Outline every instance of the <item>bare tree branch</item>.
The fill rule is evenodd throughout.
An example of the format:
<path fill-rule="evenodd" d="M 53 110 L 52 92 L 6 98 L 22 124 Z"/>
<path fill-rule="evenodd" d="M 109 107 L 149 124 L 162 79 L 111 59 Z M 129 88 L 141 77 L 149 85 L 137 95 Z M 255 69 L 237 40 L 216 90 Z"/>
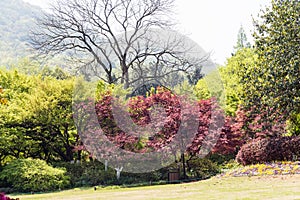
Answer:
<path fill-rule="evenodd" d="M 174 0 L 59 0 L 52 4 L 51 12 L 45 14 L 38 24 L 40 29 L 32 33 L 32 43 L 33 47 L 43 54 L 53 55 L 68 51 L 78 55 L 82 52 L 89 57 L 85 64 L 85 68 L 89 64 L 98 65 L 106 75 L 101 78 L 109 83 L 113 83 L 119 80 L 124 83 L 126 88 L 140 80 L 146 81 L 157 78 L 160 79 L 171 74 L 181 71 L 186 73 L 193 68 L 199 68 L 208 58 L 203 55 L 197 58 L 188 55 L 192 48 L 191 46 L 185 44 L 184 38 L 175 36 L 161 38 L 161 32 L 168 29 L 173 24 L 169 16 L 172 12 Z M 120 72 L 119 77 L 116 77 L 116 71 Z"/>

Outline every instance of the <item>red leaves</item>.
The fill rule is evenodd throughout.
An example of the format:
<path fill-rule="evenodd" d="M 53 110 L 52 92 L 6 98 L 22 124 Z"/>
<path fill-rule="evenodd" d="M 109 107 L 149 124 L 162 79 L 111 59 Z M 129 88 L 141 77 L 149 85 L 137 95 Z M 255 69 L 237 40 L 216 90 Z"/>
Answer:
<path fill-rule="evenodd" d="M 251 111 L 247 112 L 242 109 L 237 110 L 236 117 L 225 117 L 223 111 L 217 104 L 216 99 L 201 100 L 197 102 L 190 102 L 188 98 L 176 96 L 169 91 L 161 91 L 148 97 L 144 97 L 140 96 L 129 99 L 126 106 L 117 101 L 109 94 L 104 95 L 98 102 L 88 101 L 78 105 L 77 111 L 85 110 L 86 114 L 80 116 L 80 112 L 73 114 L 79 118 L 78 122 L 87 126 L 77 125 L 77 127 L 82 127 L 84 133 L 80 136 L 89 151 L 93 153 L 96 157 L 105 160 L 113 156 L 116 162 L 127 162 L 131 155 L 132 159 L 130 166 L 144 157 L 149 158 L 149 163 L 154 164 L 151 159 L 165 162 L 164 156 L 169 157 L 176 155 L 180 150 L 180 153 L 186 152 L 192 156 L 196 155 L 203 156 L 207 155 L 209 152 L 221 154 L 236 154 L 240 147 L 252 138 L 259 137 L 265 137 L 274 134 L 279 134 L 283 126 L 280 119 L 276 118 L 272 121 L 268 122 L 264 121 L 268 113 L 267 109 L 256 114 Z M 151 157 L 154 153 L 158 153 L 158 157 Z M 92 121 L 92 123 L 82 123 L 81 120 L 88 122 Z M 271 129 L 263 129 L 266 127 L 271 127 Z M 83 109 L 88 106 L 89 110 Z M 91 102 L 94 106 L 90 107 Z"/>
<path fill-rule="evenodd" d="M 255 139 L 244 145 L 238 153 L 236 158 L 238 162 L 244 165 L 254 164 L 259 163 L 275 161 L 293 160 L 295 156 L 298 157 L 300 156 L 299 145 L 300 147 L 300 137 L 280 137 L 276 138 L 261 138 Z"/>
<path fill-rule="evenodd" d="M 233 122 L 234 120 L 230 118 L 232 117 L 227 117 L 225 123 L 223 127 L 218 141 L 212 152 L 225 155 L 226 154 L 233 154 L 237 153 L 237 150 L 243 145 L 244 141 L 241 133 L 237 131 L 235 131 L 235 124 L 237 124 Z"/>
<path fill-rule="evenodd" d="M 130 116 L 133 122 L 139 126 L 146 127 L 151 123 L 152 131 L 156 129 L 156 132 L 149 132 L 147 137 L 136 133 L 130 134 L 123 131 L 117 126 L 129 126 L 125 123 L 116 125 L 112 111 L 112 102 L 113 98 L 110 96 L 104 96 L 101 100 L 96 103 L 96 111 L 101 128 L 108 138 L 118 146 L 127 150 L 135 152 L 143 152 L 156 151 L 163 148 L 172 142 L 176 143 L 177 146 L 187 147 L 187 152 L 194 155 L 200 152 L 204 140 L 206 147 L 212 148 L 217 143 L 216 147 L 214 147 L 213 152 L 226 154 L 235 152 L 237 147 L 241 145 L 241 136 L 237 133 L 233 133 L 234 128 L 230 123 L 230 119 L 226 119 L 226 123 L 222 129 L 217 129 L 217 122 L 223 119 L 223 111 L 217 105 L 215 99 L 202 100 L 197 103 L 197 109 L 190 103 L 185 103 L 188 109 L 182 110 L 180 103 L 185 102 L 183 97 L 181 102 L 178 97 L 173 94 L 169 91 L 160 91 L 159 93 L 153 94 L 147 98 L 140 96 L 132 98 L 128 101 L 128 107 Z M 188 124 L 194 120 L 197 124 L 198 129 L 189 144 L 186 144 L 186 138 L 184 138 L 183 144 L 179 144 L 179 141 L 174 141 L 176 134 L 183 134 L 181 137 L 186 137 L 179 129 L 183 127 L 185 131 L 192 132 L 193 127 Z M 160 106 L 164 112 L 158 112 L 152 106 Z M 137 149 L 137 144 L 142 142 L 143 149 Z M 221 130 L 221 137 L 218 142 L 213 140 L 218 139 Z"/>
<path fill-rule="evenodd" d="M 233 131 L 239 134 L 244 136 L 244 140 L 248 141 L 248 140 L 256 138 L 274 137 L 281 136 L 285 131 L 285 126 L 286 126 L 283 115 L 281 115 L 273 109 L 268 107 L 266 107 L 258 111 L 254 108 L 247 111 L 246 112 L 243 108 L 239 108 L 236 114 L 235 122 L 233 127 Z"/>

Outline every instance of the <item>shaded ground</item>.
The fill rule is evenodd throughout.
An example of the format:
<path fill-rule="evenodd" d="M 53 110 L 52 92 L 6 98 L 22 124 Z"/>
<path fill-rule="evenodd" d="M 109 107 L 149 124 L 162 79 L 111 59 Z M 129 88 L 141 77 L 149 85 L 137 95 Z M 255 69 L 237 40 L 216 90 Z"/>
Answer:
<path fill-rule="evenodd" d="M 90 199 L 109 200 L 128 200 L 126 199 L 135 200 L 155 200 L 161 199 L 165 200 L 178 199 L 186 200 L 203 199 L 207 200 L 216 199 L 226 199 L 230 200 L 239 199 L 269 199 L 276 200 L 282 199 L 286 200 L 293 199 L 300 199 L 300 175 L 286 175 L 254 177 L 237 177 L 219 178 L 215 177 L 211 179 L 198 182 L 184 184 L 166 185 L 131 188 L 106 188 L 95 191 L 91 188 L 89 189 L 77 189 L 59 192 L 57 193 L 41 194 L 29 195 L 15 195 L 11 197 L 18 197 L 22 200 L 45 200 L 43 199 L 52 200 L 86 200 Z"/>

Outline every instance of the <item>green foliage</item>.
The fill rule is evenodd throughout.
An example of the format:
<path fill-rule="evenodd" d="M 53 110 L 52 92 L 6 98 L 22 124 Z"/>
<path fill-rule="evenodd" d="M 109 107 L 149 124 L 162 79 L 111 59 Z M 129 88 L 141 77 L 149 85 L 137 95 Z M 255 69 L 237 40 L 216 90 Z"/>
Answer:
<path fill-rule="evenodd" d="M 70 163 L 62 162 L 54 164 L 60 167 L 66 168 L 67 172 L 66 174 L 70 177 L 70 187 L 80 187 L 100 185 L 110 185 L 123 184 L 121 185 L 128 184 L 137 184 L 153 182 L 157 182 L 163 179 L 167 181 L 167 174 L 168 170 L 165 168 L 160 170 L 147 173 L 134 173 L 122 172 L 119 181 L 116 177 L 116 172 L 113 168 L 108 167 L 106 172 L 105 169 L 104 164 L 98 161 L 92 161 L 88 162 L 74 163 Z"/>
<path fill-rule="evenodd" d="M 235 47 L 234 48 L 236 53 L 239 50 L 246 48 L 250 48 L 251 45 L 250 44 L 247 39 L 246 33 L 245 32 L 242 26 L 241 26 L 238 33 L 237 39 L 237 43 Z"/>
<path fill-rule="evenodd" d="M 56 66 L 54 69 L 52 69 L 49 67 L 43 67 L 41 71 L 42 72 L 39 72 L 43 78 L 47 77 L 51 77 L 56 79 L 58 80 L 62 80 L 71 79 L 71 76 L 66 72 L 59 67 Z"/>
<path fill-rule="evenodd" d="M 173 88 L 175 92 L 173 92 L 177 95 L 180 95 L 185 96 L 190 98 L 194 98 L 194 95 L 193 94 L 195 90 L 195 86 L 190 84 L 188 81 L 184 81 Z M 199 97 L 202 93 L 202 90 L 200 90 L 198 95 Z"/>
<path fill-rule="evenodd" d="M 236 157 L 235 156 L 234 154 L 229 154 L 225 155 L 214 153 L 215 154 L 211 154 L 206 157 L 208 159 L 214 163 L 216 163 L 218 166 L 223 165 Z"/>
<path fill-rule="evenodd" d="M 187 162 L 188 166 L 188 170 L 190 174 L 190 176 L 196 178 L 205 179 L 215 175 L 219 173 L 219 167 L 214 163 L 210 160 L 205 158 L 193 158 Z"/>
<path fill-rule="evenodd" d="M 48 161 L 53 160 L 73 160 L 73 146 L 80 142 L 75 129 L 72 113 L 72 100 L 74 80 L 70 78 L 62 80 L 55 79 L 58 77 L 35 75 L 27 75 L 14 71 L 0 70 L 0 84 L 4 90 L 1 96 L 7 100 L 7 104 L 1 105 L 0 116 L 0 137 L 1 141 L 0 152 L 0 164 L 3 164 L 13 158 L 28 158 L 26 157 L 40 158 Z"/>
<path fill-rule="evenodd" d="M 195 87 L 194 92 L 195 96 L 199 99 L 208 99 L 212 97 L 218 98 L 217 99 L 217 100 L 221 105 L 225 105 L 224 98 L 224 88 L 221 77 L 220 76 L 219 70 L 214 70 L 208 74 L 203 78 L 199 80 Z"/>
<path fill-rule="evenodd" d="M 3 90 L 1 86 L 0 87 L 0 104 L 4 105 L 5 103 L 6 105 L 7 101 L 3 96 L 2 98 Z"/>
<path fill-rule="evenodd" d="M 288 133 L 286 134 L 291 135 L 295 135 L 299 136 L 300 134 L 300 113 L 294 113 L 294 115 L 293 113 L 287 123 L 287 127 Z"/>
<path fill-rule="evenodd" d="M 72 111 L 72 98 L 74 81 L 72 79 L 66 80 L 57 80 L 50 77 L 35 80 L 36 86 L 32 88 L 30 93 L 24 96 L 23 100 L 26 106 L 26 109 L 29 111 L 22 121 L 21 121 L 13 126 L 25 127 L 27 129 L 31 130 L 31 133 L 27 131 L 26 135 L 33 139 L 33 140 L 42 144 L 44 152 L 42 158 L 48 160 L 50 156 L 54 154 L 64 160 L 69 161 L 73 159 L 72 146 L 78 142 L 78 139 L 73 120 Z"/>
<path fill-rule="evenodd" d="M 226 170 L 236 169 L 236 168 L 240 167 L 240 165 L 235 159 L 231 159 L 231 160 L 225 162 L 221 165 L 221 169 Z"/>
<path fill-rule="evenodd" d="M 67 174 L 70 178 L 70 186 L 73 187 L 96 186 L 94 185 L 108 185 L 112 184 L 116 182 L 116 175 L 115 171 L 111 168 L 109 168 L 106 172 L 103 164 L 97 161 L 90 161 L 92 162 L 71 163 L 63 162 L 57 163 L 54 165 L 61 167 L 66 168 L 67 172 Z"/>
<path fill-rule="evenodd" d="M 204 75 L 201 73 L 201 68 L 196 68 L 192 74 L 190 74 L 187 76 L 189 84 L 194 85 L 196 85 L 199 80 L 203 78 Z"/>
<path fill-rule="evenodd" d="M 300 113 L 300 86 L 299 82 L 300 72 L 299 68 L 300 58 L 300 29 L 299 22 L 300 4 L 299 0 L 287 0 L 283 1 L 279 0 L 272 0 L 271 6 L 261 13 L 260 19 L 256 21 L 256 31 L 254 35 L 255 39 L 255 46 L 259 59 L 259 63 L 250 71 L 243 76 L 243 82 L 249 87 L 244 87 L 245 93 L 247 97 L 246 107 L 251 107 L 256 106 L 256 110 L 258 113 L 260 109 L 267 106 L 274 109 L 270 112 L 281 114 L 283 112 L 288 119 L 295 114 Z"/>
<path fill-rule="evenodd" d="M 227 115 L 234 116 L 238 108 L 242 103 L 248 97 L 244 89 L 252 86 L 242 80 L 245 73 L 255 73 L 253 70 L 256 64 L 258 58 L 253 49 L 247 48 L 242 48 L 237 51 L 232 57 L 228 59 L 225 67 L 220 67 L 219 70 L 224 85 L 225 91 L 225 110 Z"/>
<path fill-rule="evenodd" d="M 244 93 L 244 88 L 249 87 L 249 85 L 242 80 L 245 73 L 252 73 L 257 60 L 257 56 L 253 49 L 247 48 L 241 48 L 230 58 L 227 61 L 226 66 L 219 67 L 217 71 L 214 71 L 206 76 L 202 79 L 198 81 L 197 85 L 195 86 L 194 93 L 199 99 L 207 99 L 212 97 L 216 97 L 221 106 L 225 111 L 227 115 L 231 116 L 235 116 L 236 111 L 246 97 L 247 94 Z"/>
<path fill-rule="evenodd" d="M 108 84 L 101 80 L 99 81 L 98 81 L 95 93 L 96 97 L 96 100 L 101 100 L 104 95 L 108 93 L 113 94 L 113 95 L 118 97 L 121 100 L 125 101 L 125 100 L 129 94 L 131 90 L 131 88 L 124 89 L 124 85 L 122 84 Z"/>
<path fill-rule="evenodd" d="M 21 159 L 15 160 L 5 166 L 3 170 L 0 174 L 0 179 L 5 180 L 17 191 L 21 192 L 35 191 L 33 192 L 40 191 L 48 191 L 66 187 L 69 183 L 69 177 L 65 176 L 66 169 L 60 168 L 54 168 L 50 166 L 44 161 L 36 159 L 32 159 Z"/>
<path fill-rule="evenodd" d="M 212 95 L 211 94 L 209 90 L 206 82 L 206 78 L 202 78 L 204 79 L 199 80 L 196 85 L 194 91 L 194 92 L 197 97 L 197 98 L 202 99 L 207 99 L 211 98 Z"/>
<path fill-rule="evenodd" d="M 4 70 L 0 72 L 0 83 L 3 92 L 1 96 L 6 100 L 6 104 L 0 105 L 0 166 L 4 160 L 12 154 L 11 149 L 15 150 L 18 154 L 18 150 L 23 147 L 29 148 L 32 146 L 23 140 L 24 136 L 19 134 L 19 129 L 15 127 L 8 127 L 7 124 L 8 122 L 12 124 L 23 119 L 23 116 L 27 115 L 26 105 L 22 102 L 24 95 L 28 93 L 33 85 L 33 80 L 30 80 L 30 77 L 20 74 L 16 71 L 8 71 Z"/>

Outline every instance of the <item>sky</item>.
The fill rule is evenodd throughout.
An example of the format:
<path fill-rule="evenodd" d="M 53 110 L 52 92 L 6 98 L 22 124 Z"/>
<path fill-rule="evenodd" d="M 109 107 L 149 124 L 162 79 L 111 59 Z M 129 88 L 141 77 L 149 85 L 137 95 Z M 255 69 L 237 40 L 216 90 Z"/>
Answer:
<path fill-rule="evenodd" d="M 254 31 L 252 18 L 258 19 L 257 15 L 261 9 L 263 9 L 270 4 L 271 0 L 176 0 L 175 15 L 177 17 L 178 27 L 176 30 L 186 35 L 192 39 L 206 51 L 211 53 L 211 59 L 218 64 L 225 65 L 226 59 L 230 57 L 237 40 L 237 35 L 239 30 L 242 25 L 246 32 L 249 42 L 254 43 L 251 34 Z M 50 0 L 22 0 L 31 4 L 39 6 L 46 9 Z"/>

